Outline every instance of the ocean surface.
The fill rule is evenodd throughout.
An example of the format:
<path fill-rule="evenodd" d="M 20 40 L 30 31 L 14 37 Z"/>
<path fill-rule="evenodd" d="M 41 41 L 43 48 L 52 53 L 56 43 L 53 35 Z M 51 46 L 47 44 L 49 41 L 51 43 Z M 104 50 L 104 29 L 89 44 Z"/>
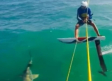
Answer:
<path fill-rule="evenodd" d="M 77 10 L 81 3 L 81 0 L 0 0 L 0 81 L 23 81 L 20 75 L 22 75 L 28 63 L 30 58 L 30 54 L 31 54 L 33 62 L 33 64 L 31 68 L 32 73 L 35 74 L 39 74 L 38 78 L 34 79 L 34 81 L 66 81 L 66 79 L 69 67 L 73 52 L 74 48 L 76 44 L 65 44 L 58 41 L 57 38 L 74 37 L 74 33 L 75 25 L 77 22 L 76 16 Z M 112 0 L 90 0 L 89 8 L 90 7 L 91 8 L 93 15 L 93 20 L 95 24 L 96 24 L 101 35 L 105 36 L 106 38 L 107 39 L 101 41 L 101 48 L 103 55 L 108 71 L 106 74 L 108 76 L 104 76 L 97 71 L 102 71 L 101 67 L 100 66 L 98 57 L 96 49 L 94 42 L 89 42 L 91 68 L 92 80 L 93 81 L 112 81 L 112 9 Z M 87 64 L 87 58 L 86 43 L 79 43 L 81 44 L 77 44 L 77 47 L 75 53 L 74 59 L 69 78 L 69 81 L 88 81 Z M 79 36 L 84 36 L 86 35 L 85 31 L 85 25 L 84 25 L 80 28 L 79 32 Z M 95 32 L 91 26 L 88 26 L 88 30 L 89 36 L 96 36 Z"/>

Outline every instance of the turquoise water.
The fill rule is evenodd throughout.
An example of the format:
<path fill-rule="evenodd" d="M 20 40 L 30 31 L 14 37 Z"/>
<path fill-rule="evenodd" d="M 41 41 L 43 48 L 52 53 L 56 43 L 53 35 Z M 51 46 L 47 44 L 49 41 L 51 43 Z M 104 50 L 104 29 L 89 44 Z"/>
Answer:
<path fill-rule="evenodd" d="M 76 11 L 77 9 L 80 5 L 81 0 L 37 0 L 23 0 L 10 0 L 6 1 L 4 0 L 0 0 L 0 81 L 22 81 L 22 78 L 20 76 L 23 72 L 30 58 L 29 53 L 33 54 L 32 55 L 33 61 L 33 65 L 31 68 L 33 74 L 39 74 L 39 77 L 33 81 L 66 81 L 66 78 L 70 62 L 74 48 L 75 44 L 65 44 L 58 41 L 57 38 L 66 37 L 74 37 L 74 29 L 76 22 L 77 24 L 76 15 Z M 90 42 L 89 44 L 90 50 L 91 70 L 92 74 L 92 81 L 111 81 L 112 79 L 112 71 L 111 73 L 112 67 L 111 61 L 112 57 L 112 41 L 111 37 L 112 33 L 112 22 L 111 24 L 112 18 L 111 20 L 112 14 L 111 16 L 112 1 L 110 0 L 102 0 L 104 1 L 97 0 L 93 0 L 95 1 L 90 1 L 90 6 L 94 15 L 93 14 L 93 19 L 98 28 L 101 35 L 105 35 L 106 36 L 106 40 L 101 41 L 101 46 L 104 59 L 108 70 L 110 71 L 106 72 L 107 76 L 107 77 L 103 76 L 97 72 L 102 70 L 101 69 L 97 55 L 97 53 L 94 42 Z M 74 60 L 71 71 L 69 79 L 69 81 L 88 81 L 87 68 L 87 60 L 86 43 L 80 43 L 82 44 L 78 44 L 76 50 Z M 79 32 L 79 36 L 85 36 L 85 25 L 81 27 Z M 89 36 L 96 36 L 95 32 L 93 31 L 92 27 L 88 26 L 89 32 Z"/>

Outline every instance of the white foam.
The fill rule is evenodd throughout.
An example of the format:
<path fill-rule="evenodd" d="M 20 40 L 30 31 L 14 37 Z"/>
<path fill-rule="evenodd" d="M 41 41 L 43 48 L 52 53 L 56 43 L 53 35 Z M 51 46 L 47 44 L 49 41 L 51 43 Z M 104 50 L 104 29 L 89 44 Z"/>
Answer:
<path fill-rule="evenodd" d="M 106 46 L 102 47 L 102 54 L 104 55 L 108 54 L 112 54 L 112 45 L 108 45 L 110 46 Z"/>

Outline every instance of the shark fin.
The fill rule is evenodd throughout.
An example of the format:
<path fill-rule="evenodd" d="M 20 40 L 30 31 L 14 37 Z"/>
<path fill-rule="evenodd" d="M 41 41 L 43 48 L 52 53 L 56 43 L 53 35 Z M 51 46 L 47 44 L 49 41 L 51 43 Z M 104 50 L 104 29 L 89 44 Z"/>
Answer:
<path fill-rule="evenodd" d="M 39 74 L 33 74 L 32 77 L 33 75 L 33 79 L 35 79 L 39 77 Z"/>

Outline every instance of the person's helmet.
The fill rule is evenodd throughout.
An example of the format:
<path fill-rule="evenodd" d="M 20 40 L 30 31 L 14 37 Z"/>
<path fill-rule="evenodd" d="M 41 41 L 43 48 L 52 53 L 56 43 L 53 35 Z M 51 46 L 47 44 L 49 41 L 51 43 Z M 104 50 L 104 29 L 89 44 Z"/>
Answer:
<path fill-rule="evenodd" d="M 81 6 L 88 7 L 88 2 L 86 1 L 82 1 L 81 4 Z"/>

